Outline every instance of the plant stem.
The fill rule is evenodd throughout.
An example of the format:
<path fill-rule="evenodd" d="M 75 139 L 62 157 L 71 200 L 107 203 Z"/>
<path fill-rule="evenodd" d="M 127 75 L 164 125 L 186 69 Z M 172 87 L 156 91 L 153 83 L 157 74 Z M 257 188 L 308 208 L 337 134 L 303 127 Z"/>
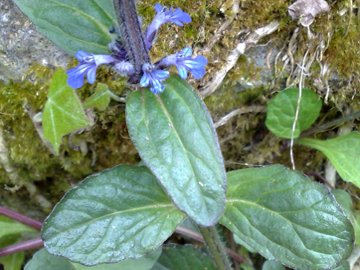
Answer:
<path fill-rule="evenodd" d="M 39 221 L 35 220 L 31 218 L 16 212 L 5 207 L 0 207 L 0 215 L 6 216 L 12 219 L 29 226 L 35 229 L 40 230 L 42 226 L 42 223 Z"/>
<path fill-rule="evenodd" d="M 218 270 L 232 270 L 231 264 L 225 250 L 225 248 L 222 243 L 219 235 L 214 226 L 205 228 L 206 227 L 200 227 L 199 225 L 199 229 L 203 237 L 208 249 L 214 260 Z"/>
<path fill-rule="evenodd" d="M 120 97 L 116 95 L 116 94 L 109 90 L 108 89 L 108 93 L 110 97 L 110 98 L 117 102 L 121 102 L 124 103 L 126 102 L 125 98 Z"/>
<path fill-rule="evenodd" d="M 301 134 L 301 137 L 305 137 L 318 133 L 326 131 L 331 128 L 337 127 L 346 122 L 354 120 L 358 118 L 360 118 L 360 111 L 356 111 L 356 112 L 349 114 L 339 118 L 323 124 L 310 129 L 306 131 Z"/>
<path fill-rule="evenodd" d="M 123 41 L 122 45 L 123 45 L 125 49 L 130 60 L 134 66 L 134 74 L 130 78 L 130 82 L 134 83 L 138 83 L 140 81 L 142 70 L 142 65 L 145 63 L 150 63 L 150 58 L 146 47 L 141 28 L 136 8 L 135 0 L 113 0 L 116 15 Z"/>
<path fill-rule="evenodd" d="M 205 243 L 205 242 L 202 236 L 199 234 L 193 231 L 183 227 L 179 226 L 178 226 L 176 230 L 176 233 L 191 238 L 196 241 L 203 243 Z M 234 251 L 228 248 L 225 248 L 226 253 L 235 261 L 241 264 L 242 263 L 243 263 L 247 260 L 241 256 Z"/>
<path fill-rule="evenodd" d="M 31 249 L 35 249 L 39 248 L 43 246 L 43 242 L 41 238 L 40 237 L 35 239 L 25 241 L 12 245 L 8 246 L 4 248 L 0 249 L 0 257 L 9 255 L 23 251 Z"/>

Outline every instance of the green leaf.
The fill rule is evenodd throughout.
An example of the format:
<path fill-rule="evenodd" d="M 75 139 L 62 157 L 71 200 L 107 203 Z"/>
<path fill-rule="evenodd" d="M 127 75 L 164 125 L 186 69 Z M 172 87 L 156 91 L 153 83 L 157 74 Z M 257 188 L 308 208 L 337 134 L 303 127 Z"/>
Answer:
<path fill-rule="evenodd" d="M 41 249 L 40 251 L 36 252 L 31 260 L 25 265 L 25 270 L 90 270 L 150 270 L 157 260 L 161 253 L 160 249 L 153 252 L 144 257 L 137 259 L 131 259 L 122 261 L 118 263 L 112 264 L 101 264 L 91 267 L 72 262 L 63 257 L 55 256 L 47 252 L 46 249 Z"/>
<path fill-rule="evenodd" d="M 67 75 L 62 69 L 58 69 L 55 73 L 52 79 L 48 95 L 48 99 L 45 105 L 43 116 L 43 126 L 44 136 L 53 146 L 55 153 L 58 153 L 63 136 L 82 128 L 88 126 L 89 122 L 82 107 L 82 104 L 73 89 L 68 86 L 66 81 Z"/>
<path fill-rule="evenodd" d="M 297 105 L 299 90 L 298 88 L 288 88 L 278 93 L 268 104 L 265 124 L 270 131 L 277 136 L 283 138 L 291 138 L 293 123 L 294 122 Z M 319 97 L 312 90 L 305 88 L 302 91 L 302 98 L 301 98 L 299 114 L 294 134 L 294 138 L 299 137 L 300 133 L 310 127 L 318 117 L 322 106 L 322 103 Z"/>
<path fill-rule="evenodd" d="M 227 205 L 221 223 L 234 233 L 241 239 L 269 260 L 276 260 L 292 268 L 301 269 L 328 269 L 335 266 L 350 255 L 353 247 L 354 233 L 352 225 L 332 195 L 326 187 L 312 181 L 302 174 L 279 165 L 239 170 L 228 173 L 228 182 Z"/>
<path fill-rule="evenodd" d="M 332 270 L 350 270 L 350 265 L 348 261 L 345 261 L 342 263 L 337 267 Z"/>
<path fill-rule="evenodd" d="M 350 220 L 354 228 L 355 234 L 355 243 L 356 245 L 360 245 L 360 225 L 358 215 L 358 211 L 354 211 L 353 206 L 353 204 L 351 196 L 345 191 L 341 189 L 337 189 L 332 191 L 337 201 L 342 207 L 344 211 Z"/>
<path fill-rule="evenodd" d="M 360 187 L 360 166 L 358 161 L 360 150 L 360 132 L 353 132 L 348 134 L 337 137 L 333 139 L 325 140 L 321 140 L 306 138 L 300 139 L 297 143 L 311 147 L 320 151 L 329 159 L 335 168 L 342 179 L 352 183 L 358 187 Z"/>
<path fill-rule="evenodd" d="M 158 261 L 151 270 L 216 270 L 212 260 L 207 254 L 195 247 L 190 245 L 181 246 L 179 245 L 169 245 L 163 247 L 162 255 L 160 257 Z"/>
<path fill-rule="evenodd" d="M 25 259 L 25 255 L 23 252 L 19 252 L 8 256 L 2 257 L 0 257 L 0 265 L 3 265 L 3 269 L 6 270 L 20 270 L 22 269 L 22 265 Z"/>
<path fill-rule="evenodd" d="M 84 105 L 84 109 L 91 108 L 95 108 L 99 110 L 99 111 L 103 111 L 107 108 L 109 104 L 111 99 L 110 97 L 110 93 L 107 85 L 106 84 L 98 83 L 94 94 L 85 100 Z"/>
<path fill-rule="evenodd" d="M 2 257 L 0 257 L 0 266 L 2 265 L 4 270 L 20 270 L 22 269 L 22 265 L 25 259 L 25 255 L 23 252 L 19 252 L 8 256 Z"/>
<path fill-rule="evenodd" d="M 351 197 L 345 190 L 340 189 L 336 189 L 332 191 L 332 192 L 335 197 L 337 202 L 338 202 L 345 212 L 350 220 L 352 219 L 353 215 L 352 213 L 353 205 Z"/>
<path fill-rule="evenodd" d="M 358 246 L 360 246 L 360 211 L 354 211 L 353 213 L 354 217 L 354 221 L 353 224 L 355 232 L 355 244 Z"/>
<path fill-rule="evenodd" d="M 255 250 L 251 247 L 245 242 L 235 234 L 233 234 L 234 242 L 239 245 L 245 248 L 248 252 L 252 253 L 256 253 L 256 250 Z"/>
<path fill-rule="evenodd" d="M 109 31 L 112 27 L 117 27 L 116 18 L 112 0 L 88 0 L 84 1 L 62 0 L 13 0 L 19 7 L 30 19 L 37 27 L 39 31 L 53 42 L 59 47 L 72 55 L 81 50 L 99 54 L 109 52 L 107 45 L 112 41 L 112 37 Z"/>
<path fill-rule="evenodd" d="M 269 260 L 265 261 L 265 262 L 262 267 L 262 270 L 285 270 L 285 267 L 280 263 L 276 261 L 272 261 Z"/>
<path fill-rule="evenodd" d="M 16 222 L 9 218 L 2 216 L 0 216 L 0 244 L 1 244 L 2 239 L 8 236 L 14 236 L 19 235 L 23 233 L 30 232 L 35 232 L 35 230 L 27 226 L 20 223 Z"/>
<path fill-rule="evenodd" d="M 43 248 L 35 253 L 32 258 L 25 266 L 24 270 L 37 270 L 41 269 L 44 270 L 75 270 L 75 267 L 73 267 L 72 263 L 66 259 L 62 257 L 56 256 L 50 254 Z"/>
<path fill-rule="evenodd" d="M 117 262 L 124 259 L 141 257 L 160 246 L 173 232 L 178 224 L 185 218 L 184 214 L 177 210 L 158 184 L 155 178 L 146 167 L 128 166 L 119 166 L 88 177 L 75 188 L 68 192 L 56 206 L 44 223 L 42 235 L 46 247 L 50 253 L 66 257 L 73 261 L 88 265 Z"/>
<path fill-rule="evenodd" d="M 166 88 L 162 94 L 156 95 L 145 89 L 131 93 L 128 97 L 126 109 L 126 120 L 130 135 L 142 159 L 155 175 L 178 207 L 185 212 L 197 223 L 204 226 L 210 226 L 216 223 L 223 212 L 225 204 L 225 194 L 226 176 L 223 161 L 214 127 L 209 114 L 204 104 L 188 83 L 178 77 L 172 76 L 166 82 Z"/>

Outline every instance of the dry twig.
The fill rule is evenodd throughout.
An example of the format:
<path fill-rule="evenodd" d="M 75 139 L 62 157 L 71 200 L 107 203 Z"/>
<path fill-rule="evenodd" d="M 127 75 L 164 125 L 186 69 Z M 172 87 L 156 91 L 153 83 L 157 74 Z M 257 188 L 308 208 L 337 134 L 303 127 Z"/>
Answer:
<path fill-rule="evenodd" d="M 219 87 L 223 81 L 228 72 L 235 66 L 239 57 L 245 53 L 246 49 L 258 43 L 260 39 L 272 33 L 277 30 L 279 26 L 279 22 L 274 21 L 269 24 L 256 30 L 249 34 L 245 41 L 239 42 L 233 50 L 232 50 L 227 58 L 225 65 L 215 74 L 213 78 L 200 92 L 201 96 L 204 98 L 210 95 L 216 91 Z"/>

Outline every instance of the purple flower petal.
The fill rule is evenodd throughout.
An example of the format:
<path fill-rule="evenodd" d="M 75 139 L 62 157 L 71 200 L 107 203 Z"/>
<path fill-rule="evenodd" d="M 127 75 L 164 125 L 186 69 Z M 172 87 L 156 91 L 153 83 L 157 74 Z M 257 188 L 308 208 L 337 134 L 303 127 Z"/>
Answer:
<path fill-rule="evenodd" d="M 156 69 L 155 66 L 148 63 L 143 64 L 143 75 L 140 81 L 140 85 L 143 87 L 150 87 L 151 92 L 155 93 L 153 94 L 158 94 L 162 92 L 165 88 L 161 81 L 165 80 L 169 76 L 169 72 L 164 70 Z"/>
<path fill-rule="evenodd" d="M 183 25 L 191 22 L 191 18 L 189 14 L 183 11 L 179 8 L 176 9 L 170 8 L 165 7 L 160 4 L 156 4 L 154 7 L 157 13 L 153 20 L 148 27 L 145 33 L 145 42 L 148 49 L 150 49 L 156 37 L 156 35 L 161 25 L 168 23 L 173 23 L 179 26 L 183 26 Z"/>
<path fill-rule="evenodd" d="M 82 51 L 78 51 L 75 55 L 79 62 L 78 66 L 67 71 L 68 78 L 67 82 L 71 87 L 76 89 L 82 87 L 84 83 L 84 76 L 86 75 L 87 79 L 90 84 L 94 83 L 96 78 L 96 70 L 99 65 L 113 63 L 117 59 L 110 55 L 96 55 Z"/>
<path fill-rule="evenodd" d="M 206 58 L 202 56 L 198 56 L 192 59 L 192 49 L 188 47 L 182 50 L 176 54 L 169 55 L 161 60 L 157 65 L 159 67 L 168 67 L 172 65 L 176 66 L 178 70 L 179 75 L 182 79 L 186 79 L 188 70 L 192 74 L 195 79 L 200 79 L 206 74 L 205 67 L 208 62 Z"/>

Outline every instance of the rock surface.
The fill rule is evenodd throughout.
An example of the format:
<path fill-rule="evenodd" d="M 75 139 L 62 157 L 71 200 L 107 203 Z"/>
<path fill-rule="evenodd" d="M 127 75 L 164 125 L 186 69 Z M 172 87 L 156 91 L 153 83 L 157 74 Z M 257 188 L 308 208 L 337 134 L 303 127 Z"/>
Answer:
<path fill-rule="evenodd" d="M 28 70 L 29 66 L 35 62 L 50 66 L 65 66 L 69 60 L 69 56 L 60 50 L 47 39 L 37 32 L 34 25 L 29 20 L 20 10 L 12 0 L 1 0 L 0 5 L 0 80 L 4 81 L 13 80 L 20 80 L 24 73 Z"/>

